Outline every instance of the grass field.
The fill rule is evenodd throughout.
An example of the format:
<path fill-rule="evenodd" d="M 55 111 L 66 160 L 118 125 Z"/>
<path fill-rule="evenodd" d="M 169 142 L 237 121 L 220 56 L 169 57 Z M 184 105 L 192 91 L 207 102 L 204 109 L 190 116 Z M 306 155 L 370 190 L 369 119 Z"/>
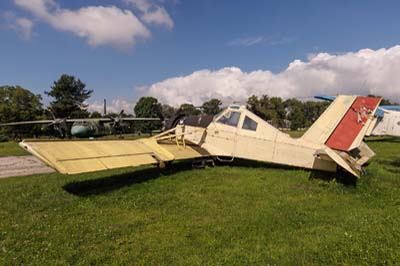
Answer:
<path fill-rule="evenodd" d="M 0 157 L 5 156 L 17 156 L 28 155 L 28 154 L 25 150 L 20 147 L 19 146 L 17 142 L 0 142 Z"/>
<path fill-rule="evenodd" d="M 0 265 L 11 265 L 200 265 L 389 265 L 398 264 L 400 257 L 400 139 L 374 139 L 367 143 L 378 154 L 367 168 L 368 173 L 354 185 L 346 185 L 333 181 L 329 182 L 310 178 L 311 172 L 301 170 L 262 165 L 219 166 L 214 168 L 192 170 L 185 164 L 177 164 L 170 170 L 160 173 L 154 168 L 123 169 L 92 174 L 69 176 L 51 174 L 11 178 L 0 180 Z"/>

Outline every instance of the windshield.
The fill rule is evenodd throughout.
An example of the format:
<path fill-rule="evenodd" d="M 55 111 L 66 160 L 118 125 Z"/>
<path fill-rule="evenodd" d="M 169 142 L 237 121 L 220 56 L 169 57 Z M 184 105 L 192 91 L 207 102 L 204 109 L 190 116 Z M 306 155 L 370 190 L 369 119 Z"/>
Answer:
<path fill-rule="evenodd" d="M 219 123 L 235 127 L 237 127 L 237 126 L 239 122 L 240 116 L 240 112 L 233 111 L 229 111 L 216 121 Z"/>

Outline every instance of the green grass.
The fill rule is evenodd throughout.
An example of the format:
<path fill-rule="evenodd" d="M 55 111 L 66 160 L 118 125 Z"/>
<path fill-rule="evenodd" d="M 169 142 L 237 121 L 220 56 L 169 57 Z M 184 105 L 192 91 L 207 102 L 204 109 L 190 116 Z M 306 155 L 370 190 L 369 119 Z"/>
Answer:
<path fill-rule="evenodd" d="M 19 156 L 28 155 L 28 154 L 25 150 L 20 147 L 19 146 L 17 142 L 0 142 L 0 157 L 7 156 Z"/>
<path fill-rule="evenodd" d="M 262 166 L 254 167 L 242 165 L 189 170 L 186 165 L 177 165 L 169 172 L 160 173 L 154 168 L 123 169 L 92 174 L 69 176 L 52 174 L 0 179 L 0 265 L 141 265 L 311 265 L 378 265 L 397 264 L 400 259 L 400 139 L 378 139 L 367 143 L 378 154 L 367 169 L 368 173 L 353 186 L 346 186 L 334 181 L 329 182 L 316 179 L 309 179 L 311 172 L 300 170 Z"/>
<path fill-rule="evenodd" d="M 295 138 L 299 138 L 306 132 L 304 131 L 286 131 L 285 133 L 289 134 L 291 137 Z"/>

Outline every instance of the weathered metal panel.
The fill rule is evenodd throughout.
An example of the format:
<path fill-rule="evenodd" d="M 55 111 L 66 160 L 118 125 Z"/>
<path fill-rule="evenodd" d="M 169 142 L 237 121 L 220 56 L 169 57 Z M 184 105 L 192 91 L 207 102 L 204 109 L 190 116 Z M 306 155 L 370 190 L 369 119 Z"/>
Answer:
<path fill-rule="evenodd" d="M 385 110 L 384 117 L 380 118 L 372 132 L 372 135 L 383 135 L 400 136 L 400 112 L 396 111 L 391 111 Z"/>
<path fill-rule="evenodd" d="M 65 174 L 72 174 L 110 169 L 123 167 L 134 166 L 157 163 L 157 160 L 153 157 L 155 151 L 143 143 L 138 141 L 57 141 L 35 142 L 21 142 L 21 146 L 37 156 L 50 166 Z"/>
<path fill-rule="evenodd" d="M 181 146 L 178 146 L 174 143 L 160 143 L 159 145 L 163 148 L 167 150 L 169 152 L 174 155 L 174 159 L 177 160 L 183 160 L 187 159 L 205 157 L 210 156 L 210 154 L 205 150 L 195 145 L 191 145 L 187 144 L 185 147 Z"/>
<path fill-rule="evenodd" d="M 359 135 L 361 136 L 360 143 L 364 134 L 360 134 L 365 126 L 366 131 L 368 127 L 365 125 L 369 123 L 375 110 L 379 104 L 380 100 L 379 98 L 365 97 L 358 96 L 341 120 L 326 142 L 326 145 L 331 148 L 343 151 L 349 151 L 352 147 L 353 143 Z"/>

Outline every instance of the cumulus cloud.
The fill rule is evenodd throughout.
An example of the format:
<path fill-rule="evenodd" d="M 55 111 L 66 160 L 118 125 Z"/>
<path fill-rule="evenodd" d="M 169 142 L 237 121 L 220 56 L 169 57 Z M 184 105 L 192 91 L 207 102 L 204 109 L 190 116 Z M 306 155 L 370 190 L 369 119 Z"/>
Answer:
<path fill-rule="evenodd" d="M 395 46 L 388 49 L 364 49 L 354 52 L 339 54 L 320 53 L 311 55 L 307 61 L 295 60 L 284 70 L 278 73 L 273 73 L 267 70 L 258 70 L 250 72 L 245 72 L 236 67 L 228 67 L 217 70 L 200 70 L 186 76 L 175 77 L 153 84 L 146 89 L 146 93 L 156 97 L 163 102 L 177 106 L 186 102 L 198 105 L 211 98 L 219 98 L 225 103 L 236 101 L 245 102 L 249 96 L 266 94 L 272 96 L 279 96 L 284 98 L 299 97 L 308 97 L 322 93 L 333 95 L 340 94 L 357 94 L 361 95 L 372 94 L 381 95 L 399 101 L 400 97 L 400 52 L 400 46 Z"/>
<path fill-rule="evenodd" d="M 69 32 L 86 39 L 91 46 L 110 45 L 122 49 L 127 49 L 133 46 L 137 40 L 149 38 L 151 34 L 149 30 L 143 24 L 130 10 L 123 10 L 114 6 L 91 6 L 85 7 L 75 10 L 63 9 L 53 0 L 14 0 L 16 5 L 29 11 L 37 18 L 47 23 L 57 30 Z"/>
<path fill-rule="evenodd" d="M 33 31 L 34 23 L 33 21 L 24 17 L 17 17 L 14 13 L 10 12 L 6 12 L 1 16 L 5 19 L 6 25 L 9 29 L 16 31 L 19 36 L 24 40 L 29 40 L 31 39 L 33 35 Z"/>
<path fill-rule="evenodd" d="M 135 102 L 122 98 L 117 98 L 110 101 L 112 102 L 107 102 L 107 113 L 118 113 L 122 110 L 124 110 L 124 112 L 128 114 L 132 114 L 133 112 L 133 108 L 135 104 Z M 91 112 L 96 111 L 102 114 L 103 114 L 104 106 L 104 102 L 102 101 L 96 101 L 92 102 L 88 102 L 88 110 Z"/>
<path fill-rule="evenodd" d="M 132 5 L 138 9 L 142 14 L 141 18 L 145 23 L 157 25 L 166 27 L 167 29 L 171 29 L 174 27 L 174 23 L 168 12 L 167 12 L 165 8 L 157 4 L 153 1 L 149 0 L 125 0 L 125 2 Z"/>

